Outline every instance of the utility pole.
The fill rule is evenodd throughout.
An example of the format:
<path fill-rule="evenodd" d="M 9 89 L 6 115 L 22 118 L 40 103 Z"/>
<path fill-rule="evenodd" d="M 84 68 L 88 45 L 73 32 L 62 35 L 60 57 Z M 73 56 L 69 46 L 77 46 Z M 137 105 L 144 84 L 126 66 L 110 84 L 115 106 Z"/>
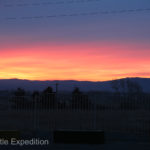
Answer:
<path fill-rule="evenodd" d="M 58 92 L 58 85 L 60 84 L 56 83 L 56 95 Z"/>
<path fill-rule="evenodd" d="M 96 108 L 97 104 L 96 101 L 97 103 L 97 97 L 98 96 L 94 97 L 94 110 L 93 115 L 94 113 L 93 120 L 93 129 L 96 130 L 97 124 L 97 106 Z"/>

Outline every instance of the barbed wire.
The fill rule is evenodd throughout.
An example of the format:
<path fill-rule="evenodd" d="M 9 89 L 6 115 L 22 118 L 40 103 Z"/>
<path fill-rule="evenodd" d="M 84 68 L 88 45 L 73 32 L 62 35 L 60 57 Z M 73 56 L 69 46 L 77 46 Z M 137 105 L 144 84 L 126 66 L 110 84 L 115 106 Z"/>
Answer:
<path fill-rule="evenodd" d="M 3 7 L 9 7 L 7 8 L 12 7 L 24 7 L 39 6 L 43 6 L 56 5 L 67 4 L 82 3 L 90 3 L 95 2 L 99 2 L 102 0 L 69 0 L 65 1 L 59 1 L 51 2 L 48 1 L 46 2 L 47 1 L 43 2 L 27 3 L 29 2 L 25 3 L 19 3 L 15 4 L 9 3 L 1 5 L 0 6 Z"/>
<path fill-rule="evenodd" d="M 150 8 L 140 8 L 136 9 L 126 9 L 126 10 L 124 9 L 120 10 L 104 11 L 87 12 L 78 13 L 66 14 L 58 14 L 43 16 L 31 16 L 15 17 L 6 17 L 2 19 L 9 20 L 15 20 L 20 19 L 24 20 L 29 19 L 42 19 L 46 18 L 44 19 L 48 18 L 46 19 L 50 18 L 65 17 L 70 17 L 85 16 L 89 16 L 102 15 L 117 14 L 132 13 L 141 12 L 150 11 Z"/>

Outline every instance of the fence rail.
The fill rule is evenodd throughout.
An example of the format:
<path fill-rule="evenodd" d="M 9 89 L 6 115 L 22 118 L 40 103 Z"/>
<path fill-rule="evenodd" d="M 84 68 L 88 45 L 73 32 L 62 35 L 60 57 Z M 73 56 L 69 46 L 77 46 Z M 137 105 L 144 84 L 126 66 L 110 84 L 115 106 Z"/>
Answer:
<path fill-rule="evenodd" d="M 74 129 L 83 130 L 87 129 L 90 130 L 92 129 L 103 130 L 107 132 L 122 132 L 135 134 L 143 136 L 146 135 L 150 136 L 150 95 L 109 95 L 105 96 L 99 95 L 63 95 L 49 94 L 47 95 L 40 95 L 35 97 L 31 96 L 13 96 L 5 98 L 5 100 L 1 101 L 0 114 L 0 119 L 3 120 L 0 124 L 0 129 L 18 129 L 22 130 L 41 129 L 47 130 L 62 129 Z"/>

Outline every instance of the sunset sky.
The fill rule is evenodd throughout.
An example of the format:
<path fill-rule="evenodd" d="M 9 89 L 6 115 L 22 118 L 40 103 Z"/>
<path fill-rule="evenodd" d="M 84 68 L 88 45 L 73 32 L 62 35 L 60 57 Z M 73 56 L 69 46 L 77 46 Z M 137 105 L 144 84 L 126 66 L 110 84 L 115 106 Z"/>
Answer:
<path fill-rule="evenodd" d="M 99 81 L 103 81 L 127 77 L 150 77 L 150 11 L 129 12 L 123 13 L 98 14 L 94 15 L 79 15 L 79 14 L 103 11 L 113 11 L 137 9 L 150 9 L 150 0 L 95 0 L 91 1 L 85 0 L 84 1 L 78 0 L 19 0 L 0 0 L 0 79 L 7 79 L 14 78 L 34 80 L 78 80 Z M 75 16 L 70 14 L 78 14 Z M 53 1 L 53 4 L 48 3 Z M 24 3 L 24 6 L 19 5 Z M 54 17 L 47 17 L 52 15 Z"/>

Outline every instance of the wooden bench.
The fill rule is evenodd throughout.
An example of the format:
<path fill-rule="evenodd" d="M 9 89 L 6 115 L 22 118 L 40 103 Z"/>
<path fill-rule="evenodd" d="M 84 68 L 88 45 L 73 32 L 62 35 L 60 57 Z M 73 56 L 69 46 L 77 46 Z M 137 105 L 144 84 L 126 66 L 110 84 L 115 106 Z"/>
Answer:
<path fill-rule="evenodd" d="M 104 132 L 102 131 L 95 131 L 95 130 L 90 131 L 86 130 L 88 131 L 84 131 L 68 130 L 56 130 L 58 131 L 54 131 L 53 138 L 53 142 L 56 143 L 73 144 L 104 144 Z"/>

